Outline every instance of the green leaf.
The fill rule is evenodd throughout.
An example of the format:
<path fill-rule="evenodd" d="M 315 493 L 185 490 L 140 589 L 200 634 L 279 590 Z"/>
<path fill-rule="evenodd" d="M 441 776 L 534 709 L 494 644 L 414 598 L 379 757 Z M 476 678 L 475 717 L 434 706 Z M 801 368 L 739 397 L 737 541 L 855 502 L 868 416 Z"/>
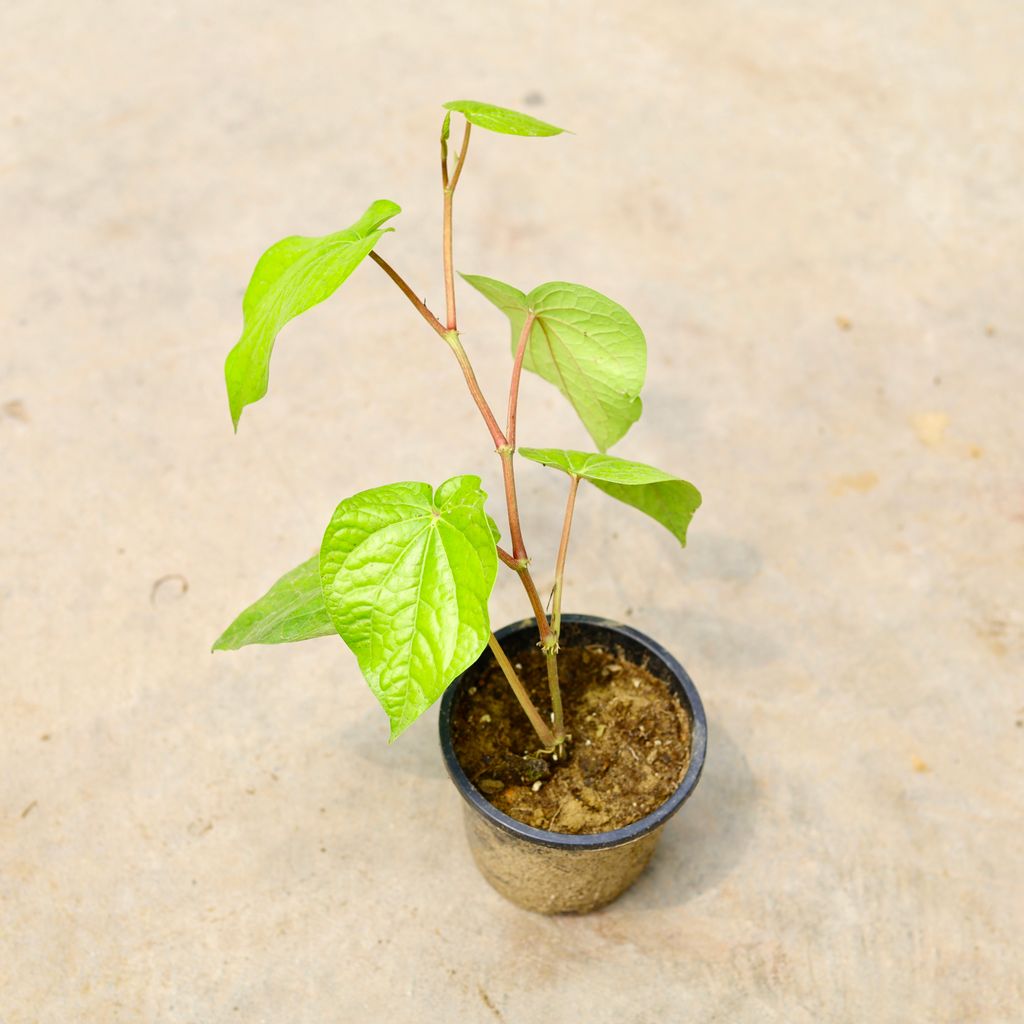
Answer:
<path fill-rule="evenodd" d="M 357 222 L 347 229 L 321 237 L 290 236 L 270 247 L 258 261 L 243 300 L 244 328 L 240 339 L 228 355 L 224 368 L 232 420 L 236 431 L 243 407 L 262 398 L 267 392 L 271 352 L 278 333 L 290 320 L 331 296 L 372 249 L 383 234 L 394 229 L 380 226 L 402 211 L 398 205 L 387 199 L 374 202 Z"/>
<path fill-rule="evenodd" d="M 531 329 L 523 365 L 558 387 L 573 406 L 602 453 L 623 437 L 643 411 L 639 395 L 646 374 L 646 342 L 641 329 L 625 309 L 598 292 L 578 284 L 555 282 L 540 285 L 528 294 L 494 279 L 467 274 L 461 277 L 510 317 L 513 353 L 528 314 L 532 309 L 536 318 Z"/>
<path fill-rule="evenodd" d="M 701 494 L 692 484 L 648 465 L 607 455 L 570 450 L 521 448 L 519 452 L 525 458 L 587 480 L 609 495 L 640 510 L 662 524 L 685 546 L 688 525 L 701 503 Z"/>
<path fill-rule="evenodd" d="M 529 308 L 529 301 L 527 295 L 519 289 L 500 281 L 485 276 L 464 274 L 459 275 L 493 304 L 513 320 L 513 352 L 518 341 L 518 337 Z"/>
<path fill-rule="evenodd" d="M 279 579 L 266 594 L 240 614 L 213 645 L 213 650 L 235 650 L 247 645 L 285 643 L 336 634 L 324 603 L 319 571 L 319 558 L 315 556 Z"/>
<path fill-rule="evenodd" d="M 490 639 L 488 601 L 497 570 L 496 528 L 483 508 L 486 497 L 477 476 L 459 476 L 445 482 L 434 492 L 427 483 L 403 482 L 364 491 L 339 503 L 325 534 L 320 555 L 320 573 L 326 607 L 337 631 L 355 654 L 368 684 L 390 718 L 392 741 L 432 704 L 456 676 L 474 662 Z"/>
<path fill-rule="evenodd" d="M 472 124 L 497 133 L 529 137 L 550 137 L 567 131 L 528 115 L 505 108 L 470 100 L 461 100 L 442 104 L 445 109 L 463 114 L 467 120 Z"/>

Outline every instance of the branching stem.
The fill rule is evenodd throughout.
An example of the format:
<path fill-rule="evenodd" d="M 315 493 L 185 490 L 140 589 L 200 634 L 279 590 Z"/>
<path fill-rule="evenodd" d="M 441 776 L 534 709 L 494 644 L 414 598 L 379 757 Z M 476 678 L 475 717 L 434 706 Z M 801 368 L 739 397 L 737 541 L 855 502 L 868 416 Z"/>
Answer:
<path fill-rule="evenodd" d="M 509 449 L 502 451 L 503 466 L 514 555 L 523 562 L 527 558 L 519 521 L 513 462 L 516 444 L 518 395 L 523 363 L 532 328 L 536 318 L 531 310 L 525 319 L 517 344 L 509 392 L 506 434 Z M 540 644 L 544 652 L 552 709 L 557 754 L 562 757 L 564 738 L 564 718 L 557 664 L 558 644 L 558 626 L 549 624 L 532 580 L 520 573 L 533 605 L 540 632 Z"/>
<path fill-rule="evenodd" d="M 487 425 L 496 449 L 502 448 L 506 443 L 505 436 L 482 392 L 468 357 L 461 344 L 457 332 L 446 329 L 402 277 L 375 251 L 371 251 L 370 256 L 377 265 L 381 267 L 406 296 L 412 304 L 431 327 L 451 348 L 459 363 L 471 394 Z"/>
<path fill-rule="evenodd" d="M 452 227 L 453 198 L 467 155 L 471 126 L 467 120 L 460 151 L 453 172 L 449 178 L 447 142 L 443 131 L 441 145 L 441 171 L 443 191 L 443 255 L 447 328 L 429 309 L 402 277 L 375 250 L 369 254 L 405 295 L 430 326 L 448 345 L 456 356 L 472 397 L 479 410 L 502 462 L 504 487 L 513 553 L 497 547 L 499 558 L 518 575 L 529 599 L 537 624 L 541 645 L 546 658 L 554 721 L 554 732 L 541 718 L 492 633 L 489 643 L 492 651 L 545 747 L 556 749 L 561 757 L 564 735 L 563 715 L 556 660 L 558 645 L 557 632 L 549 622 L 529 568 L 529 560 L 522 534 L 516 491 L 513 461 L 515 446 L 518 395 L 523 362 L 535 316 L 532 312 L 528 314 L 518 342 L 510 386 L 506 432 L 502 431 L 480 387 L 471 363 L 458 335 L 454 281 Z"/>
<path fill-rule="evenodd" d="M 542 644 L 552 634 L 542 602 L 526 563 L 517 559 L 498 545 L 497 552 L 500 560 L 507 566 L 518 574 L 529 599 L 537 622 Z"/>
<path fill-rule="evenodd" d="M 496 549 L 499 559 L 508 567 L 514 571 L 518 571 L 520 564 L 512 555 L 499 545 L 496 545 Z"/>

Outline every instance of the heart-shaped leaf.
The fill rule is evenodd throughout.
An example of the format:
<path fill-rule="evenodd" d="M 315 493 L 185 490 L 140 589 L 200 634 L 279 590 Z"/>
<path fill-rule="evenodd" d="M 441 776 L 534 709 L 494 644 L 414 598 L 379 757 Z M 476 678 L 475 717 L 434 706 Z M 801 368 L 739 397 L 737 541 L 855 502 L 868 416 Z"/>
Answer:
<path fill-rule="evenodd" d="M 326 607 L 338 633 L 354 652 L 366 680 L 390 719 L 392 740 L 430 706 L 457 675 L 474 662 L 490 639 L 488 601 L 497 570 L 496 527 L 484 511 L 485 494 L 477 476 L 459 476 L 445 482 L 435 492 L 427 483 L 403 482 L 364 491 L 340 503 L 325 533 L 320 556 L 320 574 Z"/>
<path fill-rule="evenodd" d="M 648 465 L 607 455 L 570 450 L 521 448 L 519 452 L 525 458 L 589 481 L 607 494 L 642 511 L 662 524 L 685 546 L 688 525 L 701 502 L 701 494 L 692 484 Z"/>
<path fill-rule="evenodd" d="M 462 100 L 445 103 L 443 107 L 448 110 L 460 113 L 472 124 L 494 132 L 527 137 L 548 137 L 562 133 L 566 130 L 517 111 L 471 100 Z"/>
<path fill-rule="evenodd" d="M 319 571 L 319 558 L 315 556 L 284 575 L 257 601 L 240 614 L 213 645 L 213 650 L 234 650 L 250 644 L 272 644 L 298 641 L 337 634 L 324 603 Z"/>
<path fill-rule="evenodd" d="M 527 317 L 532 310 L 535 317 L 522 365 L 557 386 L 571 403 L 602 453 L 620 439 L 643 412 L 639 395 L 646 373 L 646 342 L 640 327 L 625 309 L 607 297 L 585 286 L 562 282 L 543 283 L 528 294 L 502 282 L 480 276 L 462 275 L 464 279 L 510 317 L 513 353 Z"/>
<path fill-rule="evenodd" d="M 380 226 L 400 212 L 400 206 L 388 200 L 377 200 L 354 225 L 341 231 L 321 237 L 290 236 L 270 247 L 258 261 L 243 300 L 244 329 L 241 338 L 228 355 L 225 366 L 225 376 L 232 419 L 236 431 L 243 407 L 262 398 L 267 392 L 271 354 L 278 332 L 293 318 L 330 297 L 372 249 L 383 234 L 393 229 Z"/>

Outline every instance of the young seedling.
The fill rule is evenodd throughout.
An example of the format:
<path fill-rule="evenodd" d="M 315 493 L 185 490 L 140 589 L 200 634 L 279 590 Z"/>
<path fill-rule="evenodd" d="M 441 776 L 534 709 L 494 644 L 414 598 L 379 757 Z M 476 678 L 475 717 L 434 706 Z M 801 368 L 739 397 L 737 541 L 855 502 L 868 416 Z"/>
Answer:
<path fill-rule="evenodd" d="M 501 546 L 499 529 L 485 510 L 486 495 L 477 476 L 457 475 L 436 487 L 420 482 L 391 483 L 346 497 L 336 508 L 323 537 L 319 554 L 286 574 L 229 626 L 214 646 L 215 651 L 338 634 L 355 655 L 366 681 L 388 715 L 393 741 L 437 699 L 452 681 L 489 646 L 545 750 L 559 752 L 567 739 L 557 672 L 566 557 L 577 493 L 581 480 L 660 521 L 682 543 L 701 496 L 692 484 L 650 466 L 605 454 L 640 416 L 646 361 L 646 338 L 627 310 L 602 294 L 578 284 L 551 281 L 525 292 L 486 276 L 462 275 L 464 280 L 506 314 L 511 324 L 512 364 L 504 425 L 500 424 L 482 390 L 460 339 L 453 258 L 453 199 L 465 166 L 472 127 L 520 137 L 556 136 L 564 130 L 524 114 L 474 101 L 447 102 L 440 135 L 445 311 L 443 323 L 377 249 L 401 207 L 388 200 L 375 200 L 351 227 L 320 237 L 289 236 L 269 248 L 257 263 L 243 301 L 244 331 L 225 362 L 229 406 L 236 431 L 243 409 L 267 394 L 271 352 L 278 334 L 289 321 L 332 295 L 366 257 L 383 270 L 455 357 L 500 459 L 511 551 Z M 555 385 L 570 402 L 599 450 L 595 453 L 558 449 L 518 448 L 524 458 L 566 473 L 569 486 L 548 617 L 532 576 L 516 492 L 517 410 L 522 370 L 526 369 Z M 535 617 L 550 688 L 550 714 L 534 704 L 492 632 L 487 608 L 500 561 L 519 577 Z M 457 156 L 448 153 L 452 112 L 465 121 Z"/>

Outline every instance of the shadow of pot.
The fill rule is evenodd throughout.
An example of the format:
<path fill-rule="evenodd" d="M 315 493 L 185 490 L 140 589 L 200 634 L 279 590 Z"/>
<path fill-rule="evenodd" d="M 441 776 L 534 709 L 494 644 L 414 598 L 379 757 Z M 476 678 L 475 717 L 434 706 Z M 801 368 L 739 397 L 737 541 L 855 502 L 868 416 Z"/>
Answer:
<path fill-rule="evenodd" d="M 455 755 L 452 739 L 452 716 L 462 693 L 477 682 L 494 661 L 489 649 L 450 685 L 442 699 L 439 719 L 440 741 L 446 768 L 464 802 L 464 819 L 471 852 L 483 877 L 502 895 L 524 909 L 549 914 L 590 912 L 612 901 L 633 883 L 650 860 L 665 825 L 694 791 L 703 769 L 707 740 L 707 724 L 701 699 L 687 672 L 665 648 L 635 629 L 594 616 L 563 615 L 560 636 L 564 647 L 599 645 L 610 650 L 621 647 L 627 659 L 639 664 L 646 659 L 648 671 L 665 682 L 688 714 L 691 725 L 691 754 L 686 774 L 673 794 L 653 812 L 626 826 L 611 831 L 579 835 L 543 830 L 521 822 L 496 809 L 469 779 Z M 503 627 L 496 636 L 511 659 L 536 644 L 536 620 L 528 619 Z"/>

